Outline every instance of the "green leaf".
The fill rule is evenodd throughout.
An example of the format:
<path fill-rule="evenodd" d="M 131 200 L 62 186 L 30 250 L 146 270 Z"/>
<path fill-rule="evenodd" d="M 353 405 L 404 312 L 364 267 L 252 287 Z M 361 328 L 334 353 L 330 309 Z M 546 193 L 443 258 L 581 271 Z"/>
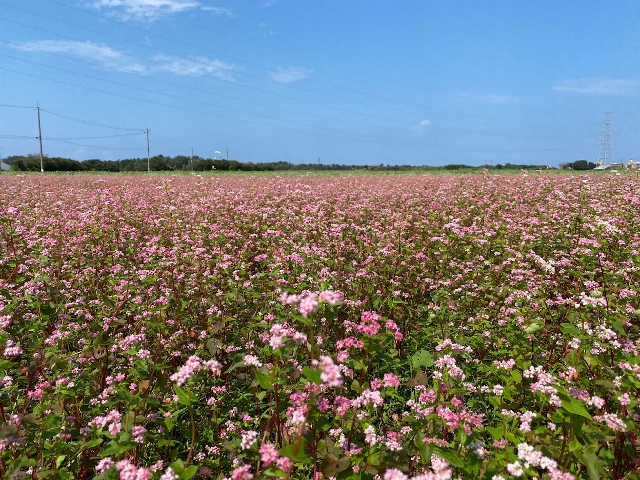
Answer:
<path fill-rule="evenodd" d="M 306 440 L 302 437 L 298 442 L 290 444 L 284 447 L 279 450 L 280 455 L 287 457 L 291 459 L 295 462 L 301 462 L 307 464 L 312 463 L 312 458 L 307 455 L 305 451 Z"/>
<path fill-rule="evenodd" d="M 428 368 L 434 365 L 434 359 L 431 353 L 427 350 L 423 349 L 415 353 L 411 358 L 411 364 L 412 368 L 416 369 L 420 367 Z"/>
<path fill-rule="evenodd" d="M 615 389 L 615 386 L 613 382 L 609 380 L 605 379 L 597 379 L 592 382 L 593 384 L 602 386 L 608 389 L 613 390 Z"/>
<path fill-rule="evenodd" d="M 343 457 L 339 459 L 333 455 L 327 455 L 323 460 L 320 466 L 320 470 L 325 476 L 329 478 L 338 476 L 336 475 L 350 467 L 351 461 L 350 457 Z"/>
<path fill-rule="evenodd" d="M 504 433 L 502 427 L 497 427 L 487 426 L 486 429 L 491 435 L 493 439 L 498 440 L 502 438 Z"/>
<path fill-rule="evenodd" d="M 360 360 L 356 360 L 353 364 L 353 369 L 357 371 L 364 370 L 366 369 L 366 365 L 361 361 Z"/>
<path fill-rule="evenodd" d="M 526 333 L 531 334 L 535 333 L 543 329 L 544 327 L 545 326 L 539 323 L 532 323 L 532 324 L 528 326 L 525 330 Z"/>
<path fill-rule="evenodd" d="M 568 397 L 561 395 L 561 402 L 564 409 L 573 414 L 581 416 L 588 419 L 592 418 L 584 406 L 579 400 Z"/>
<path fill-rule="evenodd" d="M 269 476 L 284 478 L 286 478 L 287 477 L 287 473 L 277 468 L 273 467 L 268 467 L 263 473 L 264 475 Z"/>
<path fill-rule="evenodd" d="M 198 466 L 193 465 L 184 469 L 184 470 L 180 476 L 180 480 L 188 480 L 195 476 L 198 470 Z"/>
<path fill-rule="evenodd" d="M 600 364 L 600 362 L 596 357 L 586 356 L 585 354 L 584 359 L 584 360 L 591 368 L 596 367 Z"/>
<path fill-rule="evenodd" d="M 586 466 L 589 477 L 592 480 L 598 480 L 603 477 L 600 475 L 601 467 L 601 462 L 598 458 L 595 452 L 590 447 L 589 449 L 581 450 L 576 451 L 575 454 L 582 464 Z"/>
<path fill-rule="evenodd" d="M 184 462 L 180 459 L 178 459 L 171 464 L 170 467 L 176 474 L 180 475 L 184 470 Z"/>
<path fill-rule="evenodd" d="M 191 397 L 189 393 L 184 389 L 176 385 L 174 385 L 174 390 L 178 398 L 179 403 L 184 404 L 182 405 L 190 406 L 191 404 Z"/>
<path fill-rule="evenodd" d="M 273 387 L 273 383 L 278 379 L 271 375 L 262 372 L 256 368 L 254 370 L 256 378 L 262 388 L 266 390 L 271 390 Z"/>
<path fill-rule="evenodd" d="M 175 422 L 173 418 L 171 417 L 165 417 L 164 420 L 164 422 L 166 426 L 168 431 L 171 432 L 173 429 Z"/>
<path fill-rule="evenodd" d="M 58 469 L 65 459 L 66 457 L 66 455 L 61 455 L 56 458 L 56 469 Z"/>
<path fill-rule="evenodd" d="M 414 438 L 414 445 L 419 449 L 423 465 L 424 464 L 428 463 L 431 457 L 432 449 L 432 445 L 424 442 L 424 435 L 422 432 L 418 432 Z"/>
<path fill-rule="evenodd" d="M 219 347 L 218 345 L 218 341 L 214 339 L 210 339 L 206 342 L 206 346 L 209 352 L 212 356 L 216 354 Z"/>
<path fill-rule="evenodd" d="M 321 376 L 321 372 L 318 370 L 312 369 L 308 367 L 304 367 L 302 370 L 303 375 L 309 380 L 315 384 L 320 385 L 322 384 Z"/>
<path fill-rule="evenodd" d="M 407 386 L 414 387 L 418 385 L 428 385 L 430 381 L 426 374 L 421 370 L 416 371 L 416 375 L 407 382 Z"/>
<path fill-rule="evenodd" d="M 10 369 L 13 367 L 14 363 L 3 359 L 4 360 L 0 360 L 0 371 L 5 371 Z"/>
<path fill-rule="evenodd" d="M 562 323 L 561 325 L 563 333 L 572 335 L 573 336 L 577 337 L 581 335 L 582 331 L 570 323 Z"/>
<path fill-rule="evenodd" d="M 310 319 L 306 318 L 301 315 L 295 314 L 293 314 L 292 317 L 295 320 L 304 325 L 309 327 L 312 326 L 312 323 Z"/>
<path fill-rule="evenodd" d="M 84 447 L 82 448 L 92 448 L 98 446 L 102 443 L 103 439 L 99 438 L 98 439 L 94 439 L 84 443 L 82 446 Z"/>
<path fill-rule="evenodd" d="M 126 415 L 124 416 L 123 421 L 123 426 L 125 431 L 130 431 L 133 426 L 135 417 L 135 412 L 133 411 L 128 411 Z"/>
<path fill-rule="evenodd" d="M 459 468 L 463 468 L 465 466 L 465 462 L 463 460 L 456 451 L 452 451 L 443 449 L 438 447 L 434 447 L 434 453 L 439 456 L 445 460 L 450 464 L 455 467 Z"/>
<path fill-rule="evenodd" d="M 578 451 L 582 449 L 583 447 L 583 445 L 576 439 L 574 439 L 569 445 L 569 451 L 572 452 Z"/>

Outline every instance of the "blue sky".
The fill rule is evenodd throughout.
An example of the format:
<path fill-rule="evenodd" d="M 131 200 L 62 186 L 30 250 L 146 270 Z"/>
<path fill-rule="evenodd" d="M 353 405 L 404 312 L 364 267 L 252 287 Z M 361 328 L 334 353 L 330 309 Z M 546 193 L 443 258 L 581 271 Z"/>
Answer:
<path fill-rule="evenodd" d="M 242 161 L 290 161 L 296 163 L 396 164 L 433 165 L 464 163 L 472 165 L 506 163 L 555 165 L 578 159 L 598 160 L 605 112 L 613 112 L 611 158 L 615 161 L 640 158 L 640 28 L 640 0 L 536 1 L 323 0 L 0 0 L 0 153 L 3 157 L 38 151 L 36 112 L 31 107 L 41 104 L 44 153 L 53 156 L 112 159 L 146 156 L 145 127 L 150 128 L 151 154 L 188 155 L 213 156 L 216 151 Z"/>

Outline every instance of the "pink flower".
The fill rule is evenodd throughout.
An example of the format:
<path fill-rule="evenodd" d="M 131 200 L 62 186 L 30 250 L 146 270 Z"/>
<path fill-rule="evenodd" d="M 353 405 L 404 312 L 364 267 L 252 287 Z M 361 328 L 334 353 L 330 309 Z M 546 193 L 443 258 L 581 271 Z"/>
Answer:
<path fill-rule="evenodd" d="M 250 480 L 254 478 L 253 474 L 250 473 L 250 466 L 244 465 L 235 469 L 234 469 L 231 476 L 231 480 Z"/>
<path fill-rule="evenodd" d="M 263 466 L 267 466 L 274 462 L 279 458 L 279 454 L 277 449 L 274 444 L 265 443 L 260 446 L 259 452 L 261 456 L 261 461 L 263 464 Z"/>
<path fill-rule="evenodd" d="M 175 373 L 170 376 L 170 379 L 175 382 L 178 386 L 182 386 L 187 381 L 195 375 L 201 368 L 201 361 L 199 357 L 195 356 L 191 356 L 183 366 Z"/>
<path fill-rule="evenodd" d="M 243 431 L 241 435 L 242 439 L 241 444 L 241 448 L 244 450 L 249 449 L 257 440 L 257 436 L 258 436 L 257 432 L 253 431 Z"/>
<path fill-rule="evenodd" d="M 391 468 L 393 469 L 387 469 L 384 475 L 384 480 L 408 480 L 409 478 L 408 476 L 401 471 L 397 469 Z"/>
<path fill-rule="evenodd" d="M 98 473 L 102 473 L 114 466 L 114 462 L 108 457 L 101 459 L 96 466 L 96 470 Z"/>

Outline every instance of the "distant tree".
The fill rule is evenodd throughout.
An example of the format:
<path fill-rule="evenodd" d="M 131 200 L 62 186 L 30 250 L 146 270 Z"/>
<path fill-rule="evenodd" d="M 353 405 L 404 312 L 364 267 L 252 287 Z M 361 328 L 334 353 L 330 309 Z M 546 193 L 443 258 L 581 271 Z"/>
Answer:
<path fill-rule="evenodd" d="M 21 155 L 11 155 L 13 156 L 9 156 L 2 159 L 3 162 L 9 165 L 12 165 L 17 162 L 20 161 L 24 160 L 25 156 Z"/>
<path fill-rule="evenodd" d="M 583 171 L 588 170 L 595 168 L 596 165 L 586 160 L 577 160 L 571 164 L 571 168 L 575 170 Z"/>
<path fill-rule="evenodd" d="M 85 171 L 106 172 L 116 172 L 120 171 L 120 162 L 114 161 L 104 161 L 97 159 L 89 159 L 80 163 Z"/>
<path fill-rule="evenodd" d="M 447 170 L 456 170 L 470 168 L 472 168 L 468 166 L 463 164 L 451 164 L 444 166 L 444 169 Z"/>

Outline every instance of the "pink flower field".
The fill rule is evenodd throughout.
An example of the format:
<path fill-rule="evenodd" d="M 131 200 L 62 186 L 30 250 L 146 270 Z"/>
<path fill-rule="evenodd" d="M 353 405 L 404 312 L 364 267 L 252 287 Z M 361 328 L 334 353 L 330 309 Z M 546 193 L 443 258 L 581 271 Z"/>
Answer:
<path fill-rule="evenodd" d="M 634 175 L 417 175 L 101 176 L 0 176 L 0 477 L 7 479 L 348 479 L 561 479 L 638 478 L 640 408 L 640 178 Z"/>

